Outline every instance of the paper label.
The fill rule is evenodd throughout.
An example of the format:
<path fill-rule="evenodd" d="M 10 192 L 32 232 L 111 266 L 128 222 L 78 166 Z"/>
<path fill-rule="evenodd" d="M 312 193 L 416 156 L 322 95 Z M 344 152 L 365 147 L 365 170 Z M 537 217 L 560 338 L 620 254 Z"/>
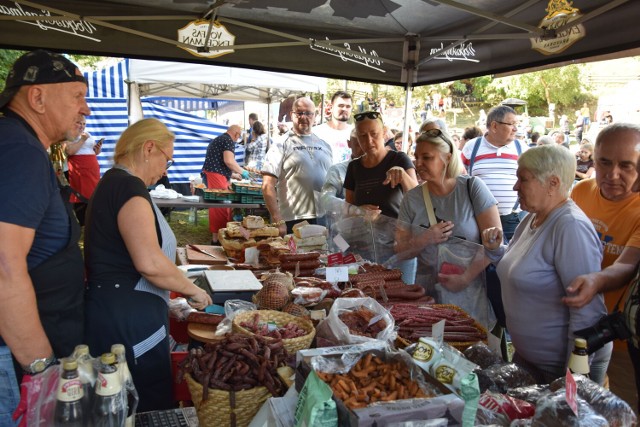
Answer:
<path fill-rule="evenodd" d="M 294 254 L 297 253 L 297 246 L 293 237 L 291 237 L 288 242 L 288 246 L 290 250 L 290 252 Z"/>
<path fill-rule="evenodd" d="M 356 258 L 354 254 L 350 253 L 350 254 L 345 255 L 343 259 L 343 264 L 352 264 L 357 262 Z"/>
<path fill-rule="evenodd" d="M 444 333 L 445 325 L 445 321 L 444 319 L 432 325 L 432 337 L 436 342 L 441 343 L 443 342 Z"/>
<path fill-rule="evenodd" d="M 339 234 L 333 238 L 333 242 L 337 245 L 341 252 L 346 252 L 346 251 L 349 247 L 349 245 L 343 237 Z"/>
<path fill-rule="evenodd" d="M 328 266 L 342 265 L 343 263 L 343 257 L 342 253 L 333 253 L 328 255 L 327 260 Z"/>
<path fill-rule="evenodd" d="M 345 282 L 349 281 L 348 268 L 349 267 L 344 266 L 340 267 L 328 267 L 324 270 L 326 270 L 326 280 L 331 283 Z"/>
<path fill-rule="evenodd" d="M 566 374 L 566 382 L 565 380 L 566 385 L 565 389 L 566 395 L 566 400 L 568 405 L 572 410 L 577 417 L 578 415 L 578 408 L 576 396 L 577 394 L 577 388 L 575 380 L 569 369 L 567 367 Z"/>

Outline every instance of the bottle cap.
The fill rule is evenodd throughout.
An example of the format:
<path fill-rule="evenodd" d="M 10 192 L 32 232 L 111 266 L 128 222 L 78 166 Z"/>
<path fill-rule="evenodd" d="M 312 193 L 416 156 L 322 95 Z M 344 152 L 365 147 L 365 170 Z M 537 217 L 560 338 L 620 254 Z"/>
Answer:
<path fill-rule="evenodd" d="M 117 356 L 123 354 L 125 354 L 125 348 L 123 344 L 113 344 L 111 347 L 111 353 L 113 353 Z"/>
<path fill-rule="evenodd" d="M 62 359 L 62 363 L 63 369 L 68 371 L 71 370 L 75 370 L 78 368 L 77 361 L 75 358 L 67 357 L 69 358 L 64 358 Z"/>
<path fill-rule="evenodd" d="M 575 338 L 574 342 L 574 346 L 577 348 L 583 349 L 587 349 L 587 341 L 583 338 Z"/>
<path fill-rule="evenodd" d="M 116 362 L 116 358 L 114 354 L 112 353 L 104 353 L 103 355 L 102 353 L 100 360 L 102 364 L 110 365 L 115 363 Z"/>
<path fill-rule="evenodd" d="M 74 350 L 74 355 L 77 357 L 90 354 L 89 353 L 89 349 L 88 345 L 84 344 L 80 344 L 76 346 Z"/>

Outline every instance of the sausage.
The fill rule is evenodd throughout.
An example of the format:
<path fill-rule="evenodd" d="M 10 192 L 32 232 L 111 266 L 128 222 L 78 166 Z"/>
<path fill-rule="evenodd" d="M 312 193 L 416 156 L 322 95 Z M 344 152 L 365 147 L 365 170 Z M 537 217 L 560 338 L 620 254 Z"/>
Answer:
<path fill-rule="evenodd" d="M 298 265 L 300 270 L 304 270 L 315 269 L 320 266 L 320 262 L 316 259 L 314 260 L 310 260 L 291 262 L 281 262 L 280 268 L 284 270 L 294 271 Z"/>
<path fill-rule="evenodd" d="M 317 252 L 308 252 L 310 253 L 290 254 L 292 253 L 284 254 L 280 254 L 279 259 L 281 263 L 289 263 L 293 262 L 302 261 L 315 260 L 319 258 L 320 254 Z"/>
<path fill-rule="evenodd" d="M 224 317 L 220 315 L 207 313 L 205 312 L 193 311 L 188 315 L 186 320 L 191 323 L 199 323 L 212 325 L 216 325 L 221 322 Z"/>
<path fill-rule="evenodd" d="M 350 278 L 350 281 L 353 283 L 382 279 L 386 281 L 397 280 L 401 279 L 402 275 L 402 271 L 398 270 L 389 270 L 385 271 L 379 271 L 368 273 L 360 273 Z"/>

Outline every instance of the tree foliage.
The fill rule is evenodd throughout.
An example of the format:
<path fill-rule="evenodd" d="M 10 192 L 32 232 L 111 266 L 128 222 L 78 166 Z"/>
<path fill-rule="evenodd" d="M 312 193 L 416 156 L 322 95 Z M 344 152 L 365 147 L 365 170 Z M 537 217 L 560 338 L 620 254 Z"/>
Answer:
<path fill-rule="evenodd" d="M 0 91 L 4 89 L 6 78 L 14 62 L 25 52 L 16 50 L 6 50 L 0 49 Z"/>

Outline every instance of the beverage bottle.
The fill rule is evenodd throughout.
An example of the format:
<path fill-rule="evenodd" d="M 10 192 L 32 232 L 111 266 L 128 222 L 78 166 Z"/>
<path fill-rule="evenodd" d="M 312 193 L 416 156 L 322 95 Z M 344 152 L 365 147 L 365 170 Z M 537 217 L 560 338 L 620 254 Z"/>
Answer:
<path fill-rule="evenodd" d="M 83 392 L 82 404 L 84 413 L 88 420 L 91 410 L 91 404 L 96 376 L 94 370 L 91 357 L 88 346 L 84 344 L 80 344 L 75 347 L 72 357 L 77 360 L 79 377 L 82 384 Z"/>
<path fill-rule="evenodd" d="M 82 404 L 83 392 L 82 384 L 79 377 L 77 360 L 71 358 L 64 358 L 62 361 L 62 370 L 59 381 L 57 391 L 54 418 L 54 427 L 82 427 L 87 424 L 85 421 L 86 414 L 83 410 Z"/>
<path fill-rule="evenodd" d="M 123 398 L 122 387 L 120 376 L 117 369 L 116 356 L 112 353 L 104 353 L 100 358 L 100 364 L 95 386 L 95 393 L 92 405 L 92 421 L 94 427 L 123 427 L 126 415 L 126 404 Z"/>
<path fill-rule="evenodd" d="M 135 413 L 139 399 L 138 394 L 133 382 L 132 376 L 129 370 L 126 358 L 125 348 L 123 344 L 112 344 L 111 351 L 116 357 L 117 365 L 121 380 L 126 392 L 127 414 L 125 425 L 127 427 L 133 427 L 135 424 Z"/>
<path fill-rule="evenodd" d="M 590 371 L 589 364 L 587 348 L 587 341 L 582 338 L 575 338 L 574 343 L 574 348 L 570 356 L 568 365 L 569 369 L 572 373 L 582 374 L 588 377 Z"/>

